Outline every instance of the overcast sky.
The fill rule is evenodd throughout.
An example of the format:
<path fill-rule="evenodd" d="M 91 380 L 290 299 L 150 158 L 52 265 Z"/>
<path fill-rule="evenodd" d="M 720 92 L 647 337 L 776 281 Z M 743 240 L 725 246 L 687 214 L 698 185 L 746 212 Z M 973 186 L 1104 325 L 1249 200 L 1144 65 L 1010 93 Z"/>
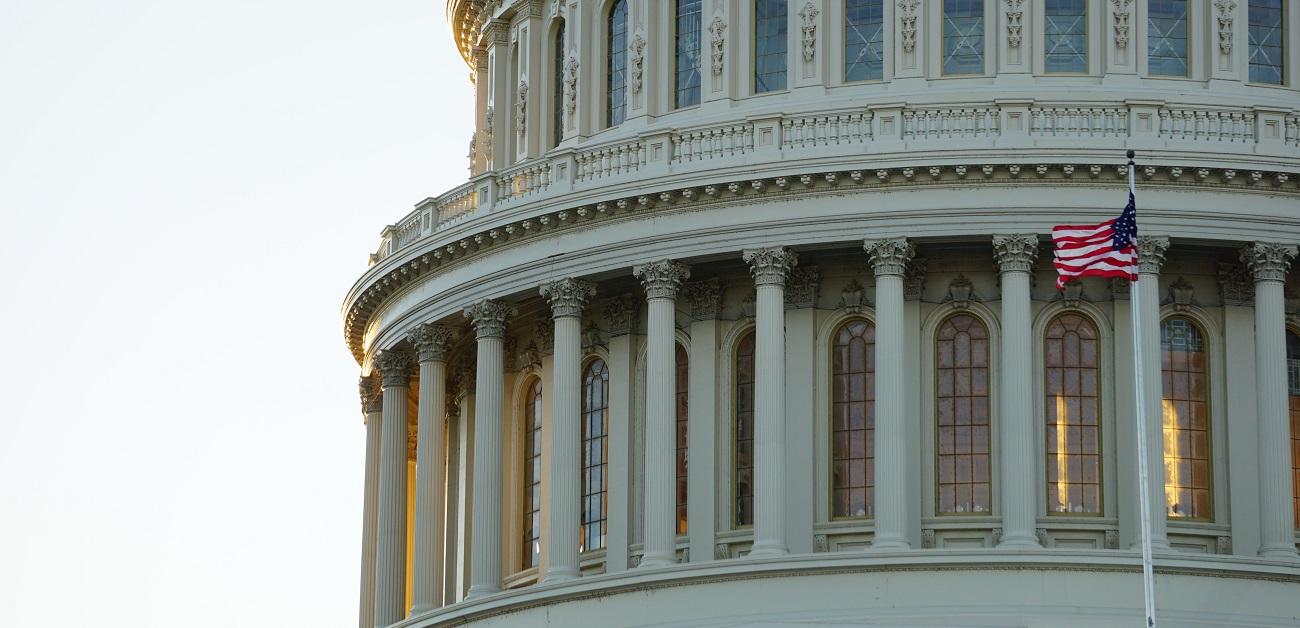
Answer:
<path fill-rule="evenodd" d="M 354 626 L 358 592 L 364 432 L 355 385 L 359 370 L 343 343 L 339 306 L 386 225 L 405 215 L 415 203 L 465 181 L 472 95 L 467 68 L 452 46 L 441 0 L 350 2 L 331 0 L 114 0 L 0 0 L 0 329 L 7 335 L 0 352 L 0 626 Z"/>

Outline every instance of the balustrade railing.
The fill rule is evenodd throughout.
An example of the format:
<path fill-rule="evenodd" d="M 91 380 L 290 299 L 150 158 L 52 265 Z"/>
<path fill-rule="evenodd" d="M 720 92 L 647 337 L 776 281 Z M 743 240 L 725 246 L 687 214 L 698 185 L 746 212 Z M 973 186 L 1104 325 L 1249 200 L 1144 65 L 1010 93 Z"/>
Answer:
<path fill-rule="evenodd" d="M 988 138 L 999 134 L 1000 109 L 996 107 L 966 107 L 962 108 L 934 108 L 907 110 L 903 112 L 903 139 L 908 141 L 925 140 L 946 140 Z"/>
<path fill-rule="evenodd" d="M 1128 135 L 1128 110 L 1124 107 L 1050 107 L 1045 106 L 1030 108 L 1030 135 L 1039 137 L 1123 137 Z"/>
<path fill-rule="evenodd" d="M 782 121 L 782 148 L 806 148 L 864 143 L 872 138 L 872 115 L 867 112 L 847 112 L 824 115 L 800 116 L 785 117 Z"/>
<path fill-rule="evenodd" d="M 545 191 L 551 185 L 552 169 L 549 159 L 539 162 L 530 162 L 506 171 L 497 177 L 497 186 L 499 199 L 506 200 L 527 196 Z"/>
<path fill-rule="evenodd" d="M 575 159 L 577 166 L 576 181 L 580 182 L 638 171 L 646 162 L 645 143 L 642 139 L 579 152 Z"/>
<path fill-rule="evenodd" d="M 747 122 L 714 127 L 680 132 L 673 134 L 671 141 L 672 145 L 672 163 L 676 164 L 743 155 L 754 150 L 754 135 L 753 126 Z"/>
<path fill-rule="evenodd" d="M 1170 140 L 1226 142 L 1254 142 L 1255 117 L 1253 112 L 1241 110 L 1222 110 L 1165 108 L 1160 110 L 1159 119 L 1159 137 Z"/>

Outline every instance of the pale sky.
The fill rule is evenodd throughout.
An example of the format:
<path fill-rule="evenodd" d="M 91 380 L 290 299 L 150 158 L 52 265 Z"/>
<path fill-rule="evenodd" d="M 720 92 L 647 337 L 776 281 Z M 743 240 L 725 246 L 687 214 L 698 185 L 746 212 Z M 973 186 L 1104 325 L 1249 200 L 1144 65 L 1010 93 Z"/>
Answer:
<path fill-rule="evenodd" d="M 358 589 L 364 433 L 356 388 L 359 370 L 343 343 L 339 306 L 385 226 L 406 214 L 415 203 L 465 181 L 472 98 L 467 68 L 452 46 L 441 0 L 342 2 L 335 0 L 113 0 L 0 0 L 0 326 L 9 336 L 0 346 L 0 618 L 2 626 L 355 626 Z"/>

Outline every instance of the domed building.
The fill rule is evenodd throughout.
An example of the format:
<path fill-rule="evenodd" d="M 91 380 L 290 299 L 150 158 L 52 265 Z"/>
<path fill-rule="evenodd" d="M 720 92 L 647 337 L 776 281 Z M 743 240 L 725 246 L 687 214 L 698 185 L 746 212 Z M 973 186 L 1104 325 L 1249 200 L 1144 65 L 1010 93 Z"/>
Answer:
<path fill-rule="evenodd" d="M 1300 292 L 1291 265 L 1300 235 L 1300 4 L 1278 0 L 449 0 L 446 13 L 477 90 L 466 183 L 425 200 L 390 227 L 343 305 L 346 342 L 361 367 L 366 451 L 360 626 L 1135 626 L 1143 617 L 1138 432 L 1146 433 L 1157 618 L 1168 626 L 1276 626 L 1300 624 Z M 1050 233 L 1054 225 L 1095 223 L 1116 217 L 1127 201 L 1127 149 L 1136 151 L 1140 280 L 1085 278 L 1057 290 Z"/>

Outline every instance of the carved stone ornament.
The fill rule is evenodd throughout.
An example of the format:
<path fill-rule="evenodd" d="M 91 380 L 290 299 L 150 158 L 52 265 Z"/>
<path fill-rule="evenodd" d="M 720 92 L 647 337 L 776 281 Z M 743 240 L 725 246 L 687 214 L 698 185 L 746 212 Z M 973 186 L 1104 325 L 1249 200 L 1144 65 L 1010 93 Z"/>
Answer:
<path fill-rule="evenodd" d="M 527 103 L 528 85 L 526 79 L 521 79 L 518 85 L 517 91 L 516 114 L 516 125 L 518 136 L 522 141 L 526 135 L 527 111 Z"/>
<path fill-rule="evenodd" d="M 994 235 L 992 241 L 996 259 L 1001 273 L 1012 272 L 1031 272 L 1038 253 L 1039 244 L 1037 234 L 1010 234 L 1008 235 Z"/>
<path fill-rule="evenodd" d="M 477 338 L 504 338 L 507 324 L 514 312 L 514 307 L 505 302 L 496 300 L 483 300 L 464 308 L 463 314 L 471 322 L 475 329 Z"/>
<path fill-rule="evenodd" d="M 493 144 L 494 132 L 493 128 L 494 120 L 494 108 L 490 106 L 486 109 L 485 116 L 485 123 L 483 131 L 483 156 L 488 169 L 491 169 L 491 164 L 493 157 Z"/>
<path fill-rule="evenodd" d="M 565 278 L 556 281 L 544 283 L 540 287 L 540 295 L 549 302 L 554 318 L 567 317 L 581 317 L 585 305 L 595 293 L 596 287 L 594 283 L 576 278 Z"/>
<path fill-rule="evenodd" d="M 681 285 L 690 275 L 690 267 L 686 264 L 670 260 L 662 260 L 634 266 L 633 275 L 640 279 L 645 290 L 647 299 L 674 299 Z"/>
<path fill-rule="evenodd" d="M 714 558 L 717 560 L 723 560 L 732 558 L 730 548 L 730 544 L 725 542 L 720 542 L 715 544 Z"/>
<path fill-rule="evenodd" d="M 841 296 L 838 306 L 851 313 L 858 314 L 862 313 L 866 307 L 870 306 L 866 296 L 865 287 L 854 278 L 841 290 Z"/>
<path fill-rule="evenodd" d="M 541 368 L 542 356 L 540 350 L 535 342 L 530 342 L 524 349 L 519 352 L 517 364 L 521 370 L 526 372 Z"/>
<path fill-rule="evenodd" d="M 1178 312 L 1186 312 L 1197 304 L 1194 294 L 1194 287 L 1184 277 L 1180 276 L 1169 286 L 1169 293 L 1167 299 L 1161 304 L 1166 305 L 1172 304 L 1174 310 Z"/>
<path fill-rule="evenodd" d="M 901 44 L 904 53 L 911 53 L 915 49 L 917 38 L 917 18 L 916 9 L 920 4 L 920 0 L 900 0 L 897 6 L 901 9 L 900 18 L 900 24 Z"/>
<path fill-rule="evenodd" d="M 979 301 L 979 298 L 973 294 L 973 283 L 963 274 L 960 273 L 950 281 L 947 294 L 944 298 L 944 302 L 950 303 L 954 308 L 961 309 L 967 309 L 972 301 Z"/>
<path fill-rule="evenodd" d="M 740 314 L 743 318 L 752 319 L 756 316 L 756 292 L 751 292 L 744 297 L 743 297 L 739 305 Z"/>
<path fill-rule="evenodd" d="M 1216 539 L 1215 553 L 1221 555 L 1230 555 L 1233 553 L 1232 536 L 1218 536 Z"/>
<path fill-rule="evenodd" d="M 701 281 L 688 283 L 683 286 L 683 292 L 690 306 L 692 318 L 696 320 L 712 320 L 718 318 L 721 305 L 722 289 L 719 279 L 715 277 Z"/>
<path fill-rule="evenodd" d="M 1253 283 L 1250 271 L 1245 264 L 1225 262 L 1219 264 L 1217 274 L 1221 301 L 1224 306 L 1250 307 L 1253 303 L 1254 291 Z"/>
<path fill-rule="evenodd" d="M 518 345 L 518 339 L 513 336 L 507 336 L 504 341 L 503 346 L 503 369 L 507 372 L 516 372 L 518 369 L 517 363 Z"/>
<path fill-rule="evenodd" d="M 432 323 L 425 323 L 415 327 L 407 336 L 409 342 L 416 349 L 418 361 L 422 363 L 432 361 L 445 361 L 450 344 L 456 334 L 452 329 L 444 325 Z"/>
<path fill-rule="evenodd" d="M 1217 10 L 1217 19 L 1219 47 L 1223 54 L 1230 54 L 1232 49 L 1233 29 L 1233 11 L 1237 8 L 1237 3 L 1233 0 L 1215 0 L 1214 5 Z"/>
<path fill-rule="evenodd" d="M 1089 300 L 1086 294 L 1084 284 L 1077 277 L 1066 282 L 1064 286 L 1059 292 L 1057 297 L 1066 307 L 1073 308 L 1077 308 L 1084 301 Z"/>
<path fill-rule="evenodd" d="M 1104 533 L 1104 545 L 1105 549 L 1119 549 L 1119 532 L 1115 529 L 1107 529 Z"/>
<path fill-rule="evenodd" d="M 1138 236 L 1137 245 L 1139 260 L 1139 273 L 1145 273 L 1158 274 L 1165 260 L 1165 254 L 1170 244 L 1169 238 L 1162 236 Z"/>
<path fill-rule="evenodd" d="M 1006 0 L 1007 8 L 1006 14 L 1007 22 L 1007 35 L 1008 47 L 1015 48 L 1021 47 L 1022 37 L 1023 0 Z"/>
<path fill-rule="evenodd" d="M 589 353 L 599 347 L 605 347 L 606 345 L 603 333 L 594 321 L 588 321 L 587 325 L 581 330 L 581 345 L 584 351 Z"/>
<path fill-rule="evenodd" d="M 644 37 L 638 33 L 633 38 L 630 48 L 631 52 L 630 63 L 630 86 L 632 94 L 637 94 L 641 92 L 643 81 L 645 52 L 646 42 Z"/>
<path fill-rule="evenodd" d="M 810 0 L 802 9 L 799 14 L 802 19 L 801 31 L 803 54 L 803 58 L 805 62 L 812 62 L 815 57 L 817 25 L 817 19 L 821 12 L 814 3 Z"/>
<path fill-rule="evenodd" d="M 864 249 L 868 254 L 874 273 L 877 278 L 884 276 L 905 276 L 908 264 L 915 253 L 915 248 L 905 237 L 879 240 L 869 240 L 864 242 Z"/>
<path fill-rule="evenodd" d="M 814 266 L 794 268 L 790 273 L 784 295 L 786 308 L 806 308 L 815 307 L 818 297 L 821 276 L 819 267 Z"/>
<path fill-rule="evenodd" d="M 603 304 L 602 311 L 611 336 L 621 336 L 636 332 L 640 301 L 636 295 L 627 293 L 608 300 Z"/>
<path fill-rule="evenodd" d="M 382 377 L 382 384 L 384 388 L 393 387 L 403 387 L 408 386 L 412 370 L 412 358 L 410 353 L 401 349 L 388 349 L 380 352 L 375 358 L 375 366 L 379 371 Z"/>
<path fill-rule="evenodd" d="M 1112 301 L 1120 300 L 1129 300 L 1131 292 L 1131 282 L 1126 278 L 1112 278 L 1109 282 Z"/>
<path fill-rule="evenodd" d="M 814 536 L 814 552 L 824 553 L 829 551 L 828 535 L 824 534 L 818 534 Z"/>
<path fill-rule="evenodd" d="M 564 4 L 563 0 L 552 0 L 549 6 L 549 17 L 553 20 L 559 16 Z"/>
<path fill-rule="evenodd" d="M 468 159 L 471 176 L 475 174 L 475 164 L 477 157 L 477 140 L 478 132 L 471 132 L 471 136 L 469 142 L 467 158 Z"/>
<path fill-rule="evenodd" d="M 565 67 L 565 109 L 567 114 L 571 116 L 575 113 L 577 102 L 577 88 L 578 74 L 580 66 L 576 57 L 571 55 Z"/>
<path fill-rule="evenodd" d="M 460 404 L 456 395 L 453 394 L 448 396 L 445 406 L 445 412 L 448 420 L 454 419 L 460 417 Z"/>
<path fill-rule="evenodd" d="M 922 549 L 934 549 L 936 542 L 936 535 L 934 529 L 922 529 L 922 541 L 921 543 Z"/>
<path fill-rule="evenodd" d="M 534 341 L 544 356 L 553 353 L 554 343 L 554 321 L 547 319 L 535 320 L 533 331 Z"/>
<path fill-rule="evenodd" d="M 1040 545 L 1045 548 L 1050 547 L 1048 542 L 1049 538 L 1048 533 L 1046 528 L 1036 528 L 1035 535 Z"/>
<path fill-rule="evenodd" d="M 727 28 L 727 23 L 720 15 L 715 17 L 709 26 L 712 62 L 712 74 L 715 76 L 721 76 L 724 68 L 725 44 L 726 40 L 725 35 Z"/>
<path fill-rule="evenodd" d="M 1133 0 L 1111 0 L 1114 7 L 1113 16 L 1114 23 L 1113 25 L 1115 46 L 1119 49 L 1125 49 L 1129 43 L 1130 31 L 1130 10 Z"/>
<path fill-rule="evenodd" d="M 798 260 L 796 254 L 783 247 L 768 247 L 770 248 L 750 249 L 742 251 L 742 258 L 749 266 L 757 286 L 774 285 L 779 285 L 783 286 L 792 269 L 797 266 Z"/>
<path fill-rule="evenodd" d="M 363 414 L 373 414 L 382 412 L 382 391 L 380 379 L 375 372 L 368 376 L 363 376 L 359 378 L 359 392 Z"/>
<path fill-rule="evenodd" d="M 1001 540 L 1003 536 L 1004 532 L 1003 528 L 998 527 L 991 530 L 991 539 L 992 545 L 996 547 L 1001 544 Z"/>
<path fill-rule="evenodd" d="M 1297 246 L 1279 243 L 1265 242 L 1254 242 L 1243 247 L 1240 258 L 1252 273 L 1255 282 L 1272 281 L 1284 282 L 1287 270 L 1291 260 L 1297 256 Z"/>
<path fill-rule="evenodd" d="M 913 258 L 909 264 L 906 272 L 904 276 L 904 301 L 910 301 L 919 300 L 922 295 L 924 287 L 924 282 L 928 266 L 928 261 L 924 258 Z"/>

